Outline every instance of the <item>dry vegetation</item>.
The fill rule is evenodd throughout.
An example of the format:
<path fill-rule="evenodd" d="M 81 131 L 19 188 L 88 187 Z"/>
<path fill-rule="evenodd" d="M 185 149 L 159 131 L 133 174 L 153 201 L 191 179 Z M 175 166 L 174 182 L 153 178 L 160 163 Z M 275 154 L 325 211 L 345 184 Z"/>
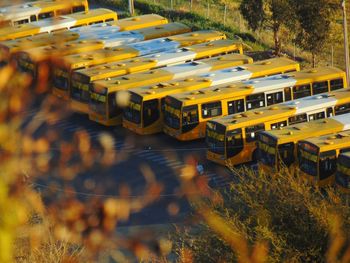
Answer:
<path fill-rule="evenodd" d="M 188 197 L 195 211 L 185 225 L 178 227 L 177 235 L 171 235 L 171 240 L 141 230 L 130 238 L 116 234 L 119 223 L 127 221 L 132 213 L 140 211 L 158 199 L 165 186 L 155 180 L 152 170 L 146 166 L 141 169 L 145 180 L 145 190 L 139 198 L 130 198 L 130 186 L 117 184 L 119 195 L 106 197 L 98 186 L 98 182 L 84 181 L 95 194 L 81 200 L 70 182 L 79 174 L 87 170 L 100 171 L 128 157 L 122 150 L 118 151 L 112 147 L 114 138 L 105 133 L 101 134 L 97 143 L 93 143 L 86 131 L 78 131 L 68 140 L 64 140 L 57 130 L 48 128 L 45 134 L 35 135 L 42 125 L 50 125 L 70 115 L 68 108 L 62 101 L 48 95 L 47 85 L 39 80 L 37 85 L 26 75 L 16 71 L 12 64 L 0 70 L 0 258 L 0 262 L 106 262 L 112 259 L 116 262 L 167 262 L 171 261 L 186 262 L 278 262 L 282 261 L 297 262 L 350 262 L 350 252 L 348 246 L 350 209 L 340 195 L 332 189 L 321 190 L 311 188 L 285 172 L 273 175 L 255 174 L 248 170 L 232 170 L 241 183 L 232 185 L 229 190 L 214 192 L 208 188 L 206 177 L 197 177 L 194 162 L 191 158 L 187 160 L 188 165 L 180 171 L 181 185 L 178 195 Z M 47 184 L 45 194 L 37 190 L 38 182 L 49 177 L 56 179 Z M 28 112 L 32 107 L 37 108 L 35 117 L 25 124 Z M 177 213 L 175 203 L 168 213 Z M 43 67 L 43 79 L 48 71 Z"/>

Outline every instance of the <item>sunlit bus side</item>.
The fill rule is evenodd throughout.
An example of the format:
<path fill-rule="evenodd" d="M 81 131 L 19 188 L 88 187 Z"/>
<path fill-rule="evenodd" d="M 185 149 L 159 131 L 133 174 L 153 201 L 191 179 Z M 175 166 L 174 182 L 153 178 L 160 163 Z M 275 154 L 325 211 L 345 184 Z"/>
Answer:
<path fill-rule="evenodd" d="M 335 179 L 335 183 L 338 188 L 343 192 L 349 194 L 350 192 L 350 150 L 349 152 L 340 154 L 338 157 L 337 162 L 337 169 Z"/>
<path fill-rule="evenodd" d="M 70 1 L 66 0 L 60 1 L 50 0 L 48 1 L 39 1 L 31 2 L 8 6 L 0 8 L 0 26 L 14 26 L 33 22 L 52 17 L 69 14 L 77 12 L 87 11 L 89 10 L 88 1 L 86 0 L 76 0 Z"/>
<path fill-rule="evenodd" d="M 171 23 L 169 24 L 154 26 L 147 28 L 138 30 L 119 32 L 102 37 L 101 39 L 104 43 L 104 49 L 102 49 L 86 52 L 82 52 L 64 57 L 57 57 L 53 66 L 55 70 L 53 74 L 53 93 L 61 98 L 68 99 L 70 95 L 70 89 L 71 75 L 74 69 L 75 70 L 87 68 L 97 65 L 148 54 L 162 50 L 160 46 L 154 46 L 152 42 L 142 41 L 170 35 L 189 32 L 190 28 L 180 23 Z M 162 46 L 166 45 L 171 51 L 173 45 L 177 45 L 173 42 L 167 42 Z M 62 74 L 56 75 L 55 72 L 64 72 L 65 77 L 63 78 Z M 139 43 L 139 45 L 129 46 L 134 42 Z"/>
<path fill-rule="evenodd" d="M 152 86 L 147 86 L 129 90 L 131 95 L 130 100 L 130 104 L 124 109 L 123 120 L 123 126 L 137 133 L 144 135 L 157 133 L 163 131 L 163 117 L 164 113 L 165 97 L 172 94 L 185 91 L 208 87 L 212 82 L 207 81 L 208 79 L 204 77 L 195 77 L 191 79 L 182 79 L 159 84 Z M 236 66 L 251 63 L 253 62 L 252 58 L 241 54 L 231 54 L 227 55 L 217 57 L 217 63 L 225 63 L 229 62 L 232 66 Z"/>
<path fill-rule="evenodd" d="M 67 15 L 64 15 L 52 18 L 44 19 L 40 21 L 19 25 L 13 27 L 11 26 L 0 28 L 0 41 L 10 40 L 39 34 L 44 33 L 49 33 L 58 30 L 71 29 L 69 28 L 84 26 L 96 23 L 100 23 L 112 21 L 117 20 L 117 14 L 111 10 L 100 8 L 96 9 L 92 9 L 86 12 L 80 12 Z"/>
<path fill-rule="evenodd" d="M 257 143 L 259 167 L 267 172 L 276 172 L 287 167 L 292 174 L 296 171 L 297 159 L 297 142 L 314 136 L 319 136 L 339 132 L 350 129 L 350 113 L 345 114 L 339 115 L 325 119 L 317 120 L 306 123 L 301 123 L 275 130 L 265 131 L 258 133 Z M 341 110 L 338 107 L 337 110 Z"/>
<path fill-rule="evenodd" d="M 73 108 L 82 112 L 88 112 L 88 104 L 90 95 L 88 89 L 92 82 L 108 78 L 110 78 L 132 73 L 151 67 L 156 64 L 148 59 L 135 58 L 127 61 L 119 62 L 113 62 L 102 65 L 74 71 L 72 75 L 71 96 L 71 103 Z M 135 56 L 135 54 L 147 54 L 170 51 L 175 50 L 181 47 L 186 47 L 197 44 L 219 40 L 226 39 L 226 35 L 218 31 L 208 30 L 196 31 L 198 32 L 187 33 L 161 38 L 126 45 L 113 51 L 114 55 L 122 54 L 122 57 L 129 56 Z"/>
<path fill-rule="evenodd" d="M 189 92 L 180 93 L 172 95 L 165 103 L 165 123 L 164 128 L 165 132 L 179 140 L 193 140 L 205 137 L 206 122 L 216 117 L 243 112 L 277 104 L 282 102 L 343 88 L 345 84 L 345 72 L 339 69 L 331 67 L 317 68 L 319 69 L 307 70 L 286 74 L 254 79 L 240 83 Z M 166 111 L 167 107 L 173 107 L 172 103 L 181 105 L 180 110 L 182 117 L 176 122 L 180 124 L 177 128 L 172 127 L 172 122 L 175 117 Z M 304 92 L 299 92 L 302 86 Z"/>
<path fill-rule="evenodd" d="M 143 56 L 136 59 L 126 60 L 121 60 L 113 65 L 112 63 L 104 64 L 97 70 L 101 73 L 105 68 L 115 67 L 115 76 L 119 75 L 120 76 L 128 74 L 132 74 L 152 69 L 159 68 L 201 59 L 205 58 L 218 56 L 231 53 L 238 51 L 237 47 L 241 46 L 242 44 L 232 40 L 218 40 L 208 43 L 199 44 L 174 50 L 170 49 L 170 51 L 147 55 L 150 51 L 152 54 L 152 47 L 147 47 L 143 50 L 139 50 L 139 54 Z M 88 113 L 88 103 L 81 103 L 81 96 L 87 96 L 86 91 L 79 88 L 79 81 L 75 82 L 79 77 L 79 73 L 74 74 L 74 79 L 71 85 L 71 100 L 72 109 L 84 113 Z M 123 53 L 121 49 L 112 53 L 117 61 L 117 53 L 119 52 L 120 57 L 126 56 L 130 56 L 131 52 L 127 50 Z M 99 59 L 97 56 L 96 63 L 103 58 Z M 85 97 L 85 101 L 88 101 L 88 97 Z M 66 81 L 70 82 L 69 77 Z M 107 58 L 110 59 L 112 55 Z"/>
<path fill-rule="evenodd" d="M 102 23 L 66 30 L 54 32 L 50 34 L 48 33 L 42 34 L 0 42 L 0 65 L 6 65 L 10 60 L 12 55 L 16 52 L 23 51 L 27 49 L 59 43 L 63 43 L 79 39 L 81 40 L 88 39 L 100 39 L 102 40 L 121 31 L 130 30 L 137 28 L 143 28 L 143 26 L 147 26 L 152 24 L 158 25 L 156 27 L 160 27 L 164 24 L 167 24 L 167 19 L 155 14 L 145 15 L 123 19 L 108 23 Z M 131 37 L 127 38 L 123 33 L 119 37 L 126 40 L 135 41 L 139 40 L 130 32 Z M 174 34 L 179 32 L 174 30 Z"/>
<path fill-rule="evenodd" d="M 262 131 L 276 129 L 290 125 L 314 120 L 327 118 L 336 115 L 346 114 L 350 112 L 350 89 L 343 89 L 331 92 L 298 99 L 294 101 L 285 102 L 280 104 L 251 111 L 216 118 L 208 122 L 206 127 L 207 133 L 206 137 L 208 146 L 207 154 L 207 158 L 212 161 L 226 166 L 236 165 L 257 160 L 258 156 L 256 144 L 257 137 L 257 133 Z"/>
<path fill-rule="evenodd" d="M 164 97 L 160 95 L 158 97 L 158 103 L 156 108 L 156 97 L 152 98 L 148 96 L 154 102 L 149 102 L 146 98 L 140 103 L 147 105 L 153 105 L 151 111 L 147 110 L 141 114 L 146 114 L 150 113 L 150 117 L 145 115 L 142 118 L 152 119 L 152 122 L 148 122 L 147 125 L 143 126 L 139 123 L 135 123 L 131 118 L 142 119 L 137 116 L 127 116 L 128 112 L 126 107 L 124 126 L 129 128 L 141 134 L 147 134 L 159 132 L 163 130 L 164 122 L 164 110 L 166 110 L 171 102 L 169 101 L 164 101 L 166 95 L 170 95 L 182 92 L 190 92 L 198 89 L 212 87 L 222 85 L 252 78 L 285 72 L 299 70 L 299 64 L 296 62 L 286 58 L 275 58 L 239 66 L 225 67 L 225 69 L 219 70 L 193 77 L 190 81 L 179 81 L 176 85 L 176 87 L 172 87 L 171 82 L 165 87 L 144 87 L 140 88 L 140 92 L 146 93 L 149 92 L 162 94 Z M 138 112 L 132 111 L 133 115 Z M 169 128 L 166 132 L 171 130 L 173 128 Z"/>
<path fill-rule="evenodd" d="M 335 180 L 335 176 L 337 168 L 337 158 L 339 154 L 350 151 L 350 130 L 334 133 L 333 134 L 315 137 L 299 141 L 297 146 L 297 150 L 299 173 L 300 175 L 312 184 L 323 187 L 324 186 L 333 184 Z"/>
<path fill-rule="evenodd" d="M 154 70 L 103 80 L 97 81 L 93 83 L 90 92 L 93 93 L 106 94 L 108 99 L 104 105 L 94 99 L 93 94 L 90 98 L 89 118 L 92 120 L 104 125 L 118 125 L 122 123 L 122 108 L 116 104 L 116 99 L 121 94 L 128 94 L 127 90 L 134 88 L 155 84 L 163 85 L 163 82 L 178 79 L 187 79 L 187 81 L 191 81 L 193 76 L 220 69 L 230 67 L 231 61 L 221 61 L 216 58 L 211 58 L 200 61 L 195 61 L 183 64 L 176 65 Z M 101 114 L 101 109 L 104 108 L 103 114 Z M 97 107 L 100 110 L 96 111 Z M 164 85 L 168 85 L 165 82 Z"/>
<path fill-rule="evenodd" d="M 99 49 L 103 48 L 103 42 L 98 40 L 77 40 L 79 41 L 74 41 L 48 46 L 34 48 L 26 51 L 21 51 L 15 54 L 15 59 L 18 71 L 25 72 L 31 76 L 33 85 L 39 81 L 48 85 L 49 81 L 49 77 L 51 72 L 51 60 L 58 56 L 60 56 L 77 53 L 90 50 Z"/>

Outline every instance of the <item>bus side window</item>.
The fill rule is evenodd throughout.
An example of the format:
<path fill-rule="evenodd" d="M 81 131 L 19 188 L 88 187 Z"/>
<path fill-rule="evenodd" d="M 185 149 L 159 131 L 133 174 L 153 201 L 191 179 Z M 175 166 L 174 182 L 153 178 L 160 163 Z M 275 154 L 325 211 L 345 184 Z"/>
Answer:
<path fill-rule="evenodd" d="M 291 125 L 299 123 L 306 122 L 307 120 L 307 115 L 305 112 L 304 114 L 300 114 L 295 116 L 289 117 L 288 121 L 289 123 L 289 125 Z"/>
<path fill-rule="evenodd" d="M 250 95 L 246 97 L 246 106 L 247 110 L 249 110 L 257 108 L 264 107 L 265 105 L 265 94 L 263 93 L 257 93 L 259 94 Z"/>
<path fill-rule="evenodd" d="M 237 99 L 239 100 L 235 100 L 227 102 L 228 108 L 228 114 L 232 114 L 237 113 L 244 112 L 244 99 Z"/>
<path fill-rule="evenodd" d="M 96 24 L 103 23 L 102 19 L 101 21 L 98 21 L 90 23 L 88 24 L 91 25 Z"/>
<path fill-rule="evenodd" d="M 24 20 L 19 20 L 14 22 L 15 27 L 17 25 L 19 25 L 29 23 L 29 19 L 22 19 Z"/>
<path fill-rule="evenodd" d="M 35 15 L 31 15 L 30 17 L 30 21 L 33 22 L 37 21 L 37 16 Z"/>
<path fill-rule="evenodd" d="M 334 108 L 330 107 L 326 109 L 327 118 L 330 117 L 334 116 L 333 115 L 333 109 Z"/>
<path fill-rule="evenodd" d="M 54 12 L 47 12 L 45 13 L 39 14 L 38 17 L 39 21 L 41 19 L 44 19 L 49 18 L 54 16 Z"/>
<path fill-rule="evenodd" d="M 281 128 L 279 127 L 283 127 L 287 126 L 287 121 L 282 121 L 280 122 L 279 122 L 271 124 L 271 130 Z"/>
<path fill-rule="evenodd" d="M 245 128 L 246 140 L 246 142 L 251 142 L 256 140 L 256 133 L 260 131 L 264 131 L 265 129 L 265 125 L 263 124 L 256 124 L 258 125 L 249 126 Z"/>
<path fill-rule="evenodd" d="M 217 116 L 222 115 L 222 110 L 221 101 L 217 102 L 203 104 L 201 105 L 202 113 L 202 117 L 204 118 L 208 118 Z"/>
<path fill-rule="evenodd" d="M 268 106 L 279 103 L 283 102 L 283 92 L 281 91 L 279 92 L 278 92 L 267 94 L 266 95 L 267 106 Z"/>
<path fill-rule="evenodd" d="M 330 81 L 330 89 L 331 91 L 341 89 L 344 87 L 343 79 L 342 78 L 340 79 L 335 79 Z"/>
<path fill-rule="evenodd" d="M 348 113 L 350 112 L 350 103 L 347 103 L 342 105 L 336 106 L 334 107 L 335 115 L 339 115 L 343 114 Z"/>
<path fill-rule="evenodd" d="M 350 147 L 348 147 L 346 148 L 340 149 L 340 154 L 343 153 L 345 153 L 350 152 Z"/>
<path fill-rule="evenodd" d="M 77 6 L 73 7 L 73 13 L 78 12 L 86 11 L 85 10 L 85 6 L 83 5 L 79 6 Z"/>
<path fill-rule="evenodd" d="M 322 112 L 317 112 L 319 113 L 310 114 L 308 117 L 310 122 L 311 121 L 320 119 L 324 119 L 325 117 L 325 113 L 323 110 Z"/>
<path fill-rule="evenodd" d="M 284 94 L 285 98 L 284 96 L 284 101 L 290 101 L 292 99 L 291 96 L 291 88 L 289 87 L 285 88 L 284 89 Z"/>
<path fill-rule="evenodd" d="M 294 86 L 293 89 L 293 99 L 295 99 L 302 98 L 307 96 L 311 96 L 311 88 L 310 84 L 306 84 L 308 85 Z"/>
<path fill-rule="evenodd" d="M 324 93 L 328 92 L 328 81 L 323 81 L 321 82 L 315 82 L 312 84 L 313 90 L 313 95 L 317 94 Z"/>
<path fill-rule="evenodd" d="M 110 19 L 106 19 L 105 22 L 113 22 L 115 20 L 112 18 L 108 18 Z"/>

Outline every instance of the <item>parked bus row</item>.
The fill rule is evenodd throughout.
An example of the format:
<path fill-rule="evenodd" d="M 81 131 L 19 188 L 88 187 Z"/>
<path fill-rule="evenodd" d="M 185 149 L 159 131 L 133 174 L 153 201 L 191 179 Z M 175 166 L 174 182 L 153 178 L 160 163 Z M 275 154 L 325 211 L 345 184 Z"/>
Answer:
<path fill-rule="evenodd" d="M 15 26 L 29 23 L 52 17 L 56 17 L 61 15 L 65 15 L 83 11 L 87 12 L 89 10 L 88 1 L 86 0 L 75 0 L 71 1 L 65 0 L 44 0 L 40 1 L 27 2 L 15 5 L 1 6 L 0 11 L 0 26 Z"/>
<path fill-rule="evenodd" d="M 207 159 L 223 165 L 237 165 L 259 160 L 261 169 L 277 171 L 282 167 L 287 167 L 320 186 L 326 185 L 335 181 L 344 189 L 348 189 L 349 157 L 346 153 L 349 149 L 349 137 L 350 91 L 347 87 L 345 74 L 342 70 L 332 67 L 300 70 L 299 64 L 287 58 L 275 58 L 253 62 L 252 58 L 243 54 L 243 42 L 227 39 L 223 33 L 210 30 L 191 32 L 189 27 L 180 23 L 168 23 L 167 19 L 157 15 L 148 15 L 118 20 L 114 12 L 102 8 L 83 12 L 0 29 L 0 66 L 13 65 L 32 77 L 32 86 L 47 82 L 54 95 L 69 101 L 73 111 L 89 115 L 89 119 L 104 125 L 121 125 L 141 135 L 163 132 L 181 141 L 207 139 Z M 122 104 L 120 98 L 128 98 Z"/>

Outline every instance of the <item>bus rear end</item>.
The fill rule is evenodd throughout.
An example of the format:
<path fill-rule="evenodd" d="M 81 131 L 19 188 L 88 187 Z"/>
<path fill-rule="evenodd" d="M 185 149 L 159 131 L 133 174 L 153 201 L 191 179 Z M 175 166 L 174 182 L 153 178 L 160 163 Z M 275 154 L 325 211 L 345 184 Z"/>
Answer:
<path fill-rule="evenodd" d="M 338 156 L 337 165 L 337 171 L 336 173 L 335 182 L 337 186 L 342 192 L 346 193 L 350 193 L 350 151 L 349 153 L 345 153 L 341 154 Z"/>

